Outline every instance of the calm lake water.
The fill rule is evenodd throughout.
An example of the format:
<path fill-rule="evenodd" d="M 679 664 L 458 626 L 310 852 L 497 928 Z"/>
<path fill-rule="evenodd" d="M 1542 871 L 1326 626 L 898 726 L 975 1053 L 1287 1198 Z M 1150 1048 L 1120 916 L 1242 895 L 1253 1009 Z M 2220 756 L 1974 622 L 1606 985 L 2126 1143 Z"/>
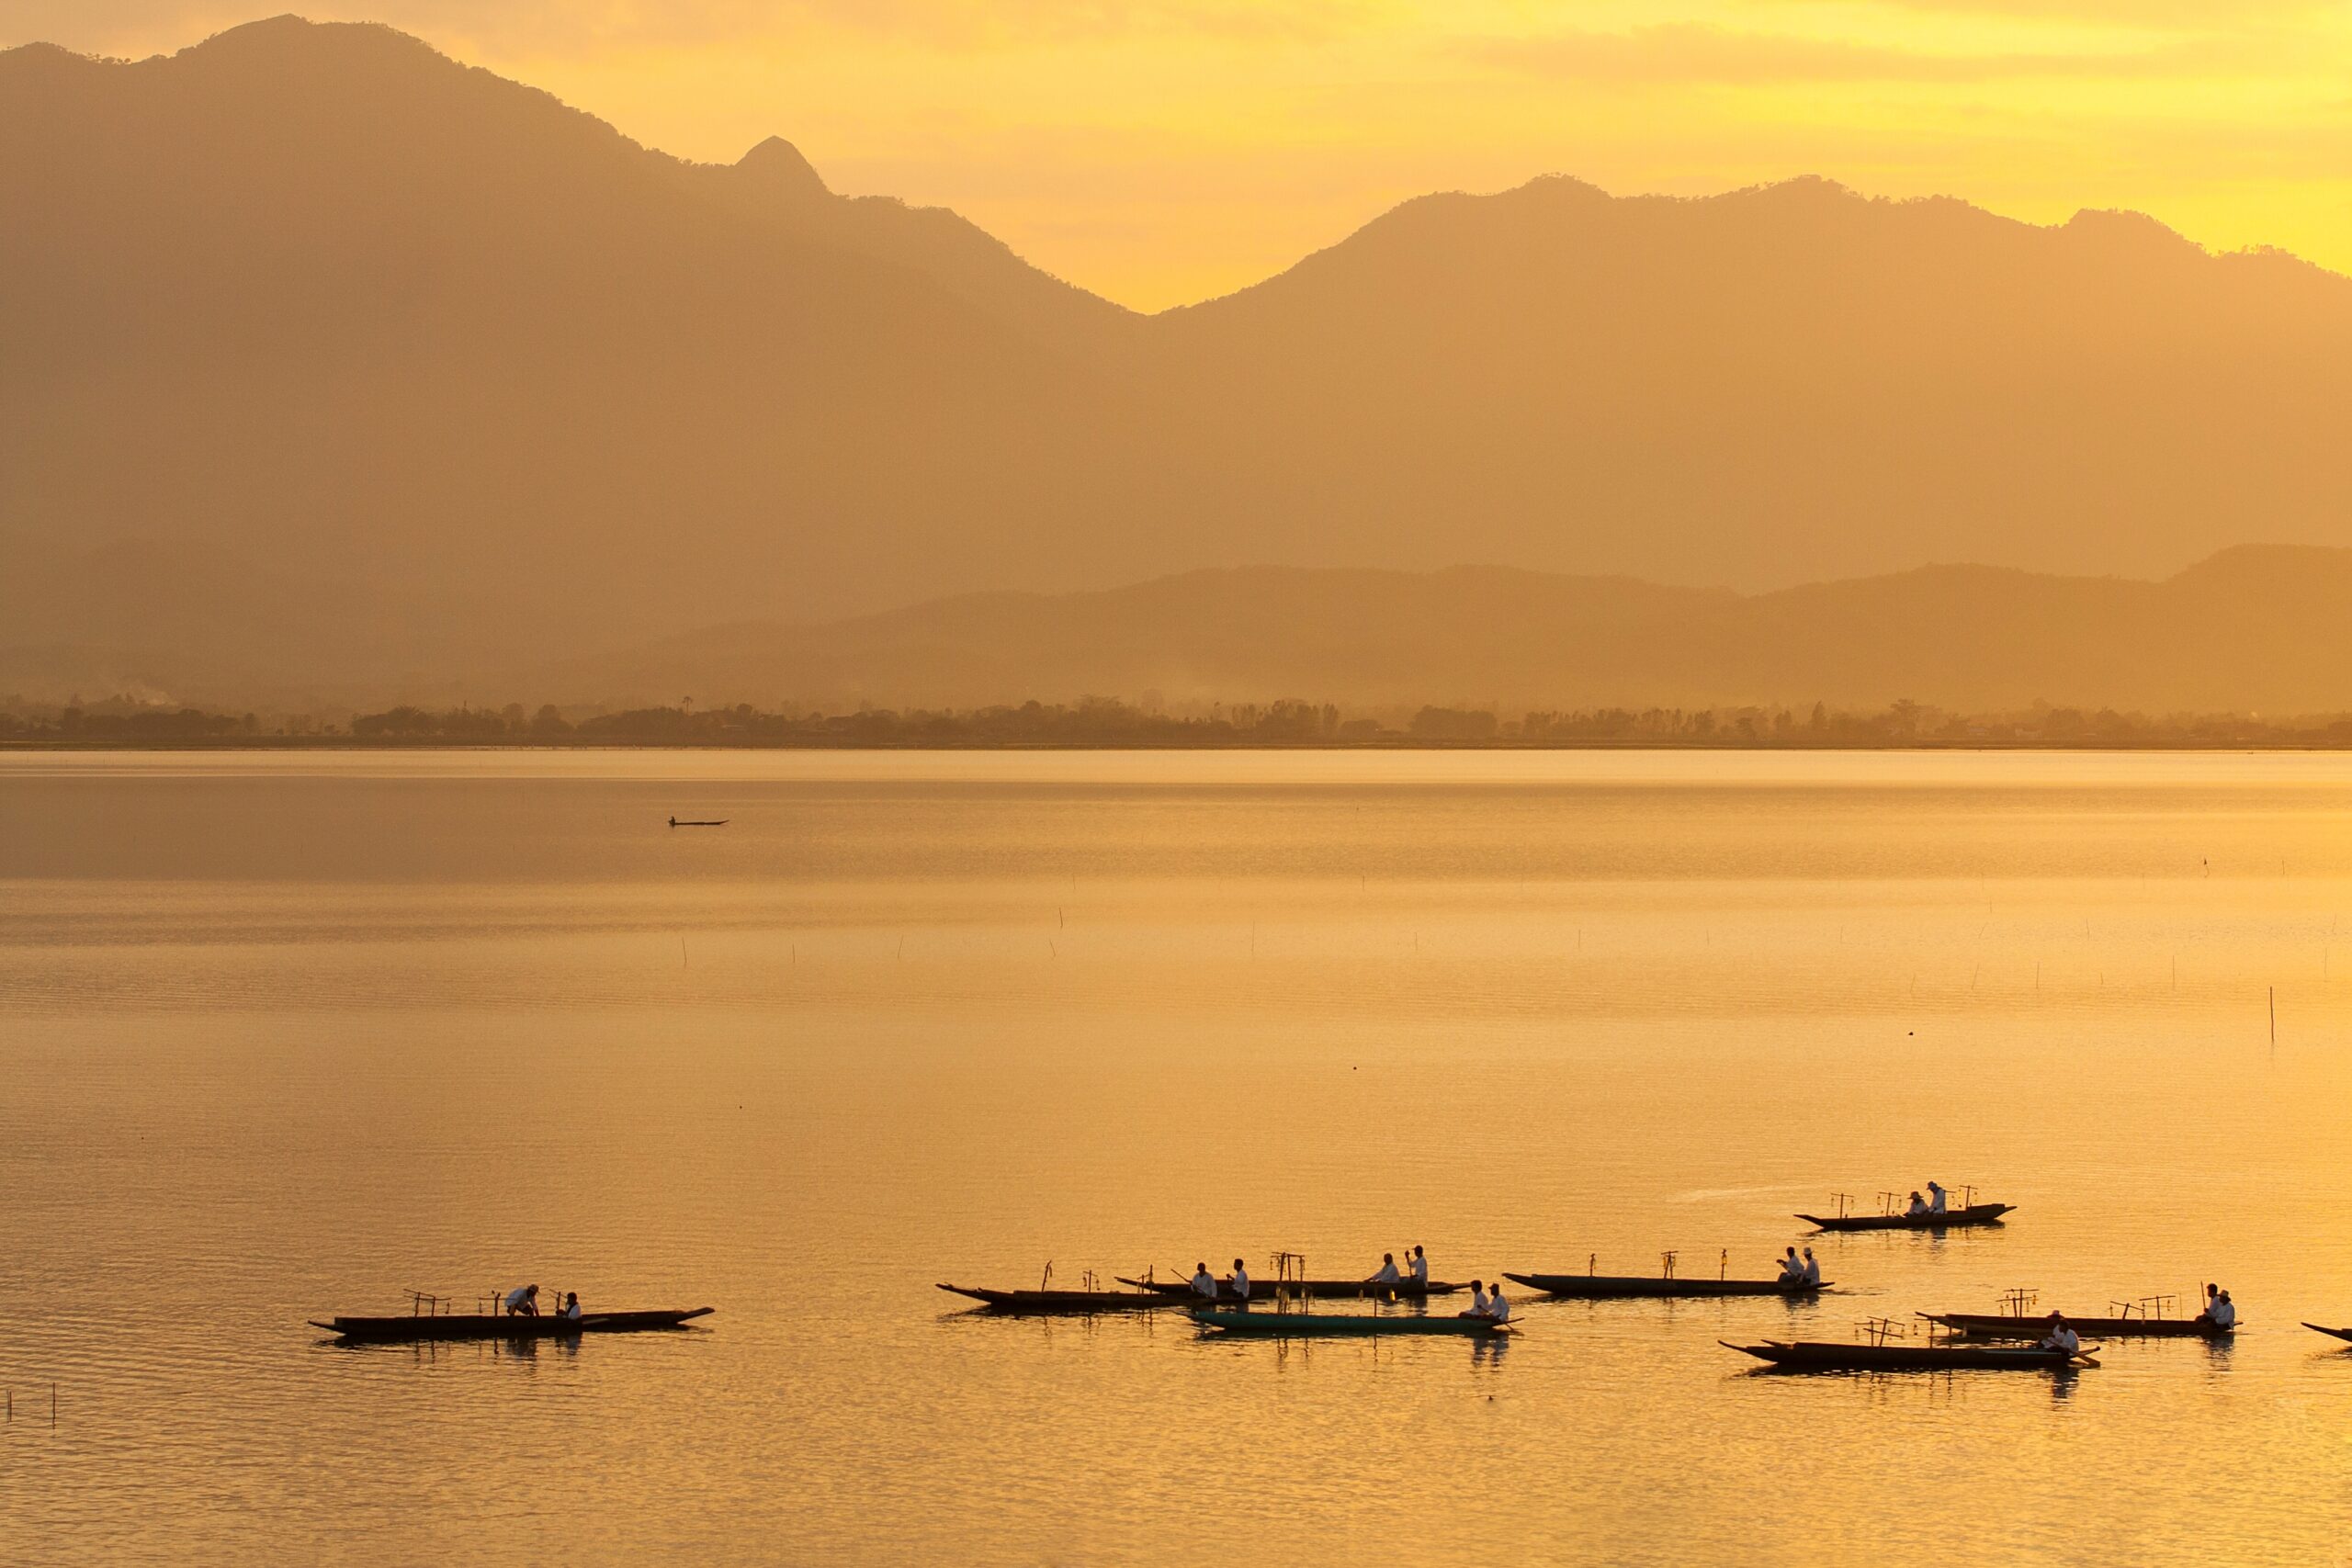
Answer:
<path fill-rule="evenodd" d="M 2297 1325 L 2352 1319 L 2352 760 L 2320 756 L 1269 754 L 449 754 L 0 756 L 0 1558 L 13 1561 L 1134 1563 L 1403 1552 L 1446 1561 L 1666 1564 L 2345 1563 L 2352 1521 L 2352 1355 Z M 1176 1319 L 999 1320 L 960 1312 L 936 1280 L 1018 1286 L 1302 1251 L 1315 1274 L 1356 1274 L 1419 1241 L 1444 1279 L 1532 1269 L 1764 1272 L 1804 1210 L 1935 1178 L 2021 1206 L 2001 1230 L 1815 1240 L 1838 1292 L 1817 1303 L 1521 1304 L 1521 1339 L 1215 1344 Z M 1759 1376 L 1718 1339 L 1850 1337 L 1860 1318 L 1996 1307 L 2013 1286 L 2075 1311 L 2225 1282 L 2247 1324 L 2234 1346 L 2119 1342 L 2083 1374 Z M 707 1331 L 538 1348 L 336 1348 L 303 1321 L 533 1280 L 602 1306 L 715 1305 Z"/>

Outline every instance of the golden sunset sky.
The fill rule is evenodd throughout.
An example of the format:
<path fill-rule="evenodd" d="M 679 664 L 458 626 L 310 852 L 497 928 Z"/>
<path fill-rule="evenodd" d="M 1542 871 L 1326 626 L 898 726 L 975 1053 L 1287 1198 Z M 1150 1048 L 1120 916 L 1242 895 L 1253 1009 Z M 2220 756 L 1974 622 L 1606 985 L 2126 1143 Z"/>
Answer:
<path fill-rule="evenodd" d="M 1485 0 L 315 0 L 306 16 L 390 22 L 466 61 L 549 90 L 647 143 L 695 160 L 729 161 L 771 132 L 797 142 L 837 190 L 953 206 L 1050 271 L 1148 310 L 1229 292 L 1333 242 L 1398 199 L 1435 189 L 1496 190 L 1548 171 L 1576 175 L 1616 192 L 1703 193 L 1815 172 L 1880 196 L 1951 194 L 2015 217 L 2052 222 L 2083 207 L 2141 209 L 2216 249 L 2268 243 L 2352 272 L 2352 0 L 1609 0 L 1576 5 Z M 85 51 L 134 57 L 175 50 L 267 10 L 250 0 L 0 0 L 0 46 L 43 39 Z"/>

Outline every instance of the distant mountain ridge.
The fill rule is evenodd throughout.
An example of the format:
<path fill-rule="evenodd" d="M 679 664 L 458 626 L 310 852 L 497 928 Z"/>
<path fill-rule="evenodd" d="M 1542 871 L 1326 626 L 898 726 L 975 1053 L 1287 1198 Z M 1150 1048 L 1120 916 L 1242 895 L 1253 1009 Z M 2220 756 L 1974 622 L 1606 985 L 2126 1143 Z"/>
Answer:
<path fill-rule="evenodd" d="M 2272 252 L 2214 257 L 2143 217 L 2091 213 L 2043 229 L 1945 200 L 1889 203 L 1813 178 L 1704 198 L 1615 197 L 1569 178 L 1413 199 L 1274 278 L 1221 299 L 1144 318 L 1043 273 L 954 213 L 835 194 L 787 141 L 768 140 L 731 165 L 695 165 L 641 147 L 601 121 L 384 28 L 277 18 L 138 63 L 91 61 L 40 45 L 0 52 L 0 669 L 274 671 L 289 689 L 446 692 L 491 672 L 572 666 L 723 622 L 828 623 L 962 593 L 1097 590 L 1256 560 L 1336 571 L 1422 572 L 1476 559 L 1536 573 L 1758 589 L 1883 576 L 1934 560 L 2154 579 L 2246 540 L 2352 546 L 2352 467 L 2341 456 L 2352 387 L 2352 281 Z"/>

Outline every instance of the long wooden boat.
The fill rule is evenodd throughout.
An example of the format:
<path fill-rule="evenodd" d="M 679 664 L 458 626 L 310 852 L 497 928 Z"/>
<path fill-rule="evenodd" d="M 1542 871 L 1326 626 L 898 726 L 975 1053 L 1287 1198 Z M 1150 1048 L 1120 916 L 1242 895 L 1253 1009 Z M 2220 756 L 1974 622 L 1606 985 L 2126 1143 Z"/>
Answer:
<path fill-rule="evenodd" d="M 1769 1341 L 1757 1346 L 1718 1341 L 1726 1348 L 1792 1371 L 1902 1371 L 1991 1370 L 2056 1371 L 2076 1366 L 2098 1366 L 2096 1359 L 2086 1353 L 2073 1355 L 2035 1348 L 1956 1345 L 1925 1346 L 1893 1344 Z"/>
<path fill-rule="evenodd" d="M 1809 1297 L 1829 1287 L 1829 1281 L 1809 1285 L 1792 1285 L 1774 1280 L 1729 1280 L 1720 1279 L 1507 1273 L 1504 1278 L 1551 1296 L 1584 1299 L 1657 1299 L 1778 1296 L 1794 1299 Z"/>
<path fill-rule="evenodd" d="M 1364 1280 L 1317 1280 L 1285 1283 L 1262 1279 L 1250 1280 L 1250 1301 L 1271 1300 L 1279 1292 L 1318 1299 L 1420 1300 L 1429 1296 L 1456 1293 L 1466 1288 L 1459 1282 L 1432 1281 L 1421 1286 L 1406 1280 L 1392 1285 L 1376 1285 Z M 1120 1277 L 1117 1283 L 1188 1301 L 1197 1301 L 1188 1280 L 1154 1280 Z M 1231 1302 L 1238 1299 L 1227 1281 L 1219 1280 L 1217 1301 Z"/>
<path fill-rule="evenodd" d="M 713 1307 L 704 1308 L 588 1313 L 574 1320 L 559 1314 L 535 1315 L 493 1314 L 419 1314 L 379 1316 L 336 1316 L 325 1321 L 311 1320 L 311 1325 L 354 1342 L 384 1343 L 442 1340 L 564 1337 L 594 1333 L 619 1333 L 673 1329 L 715 1312 Z"/>
<path fill-rule="evenodd" d="M 2165 1318 L 2143 1316 L 2077 1317 L 2068 1314 L 2064 1321 L 2080 1336 L 2098 1337 L 2196 1337 L 2218 1340 L 2229 1338 L 2234 1330 L 2219 1326 L 2203 1318 Z M 2038 1341 L 2049 1331 L 2047 1316 L 1949 1313 L 1923 1313 L 1918 1315 L 1972 1337 Z"/>
<path fill-rule="evenodd" d="M 1947 1228 L 1996 1224 L 2017 1206 L 2005 1203 L 1984 1203 L 1951 1210 L 1942 1214 L 1930 1214 L 1915 1217 L 1905 1214 L 1821 1216 L 1801 1213 L 1795 1216 L 1824 1231 L 1855 1231 L 1894 1229 L 1917 1230 L 1939 1230 Z"/>
<path fill-rule="evenodd" d="M 962 1287 L 942 1282 L 936 1288 L 982 1303 L 992 1310 L 1008 1313 L 1068 1314 L 1161 1309 L 1180 1305 L 1181 1302 L 1156 1292 L 1046 1290 L 999 1290 Z"/>
<path fill-rule="evenodd" d="M 2305 1322 L 2302 1325 L 2323 1335 L 2347 1341 L 2352 1341 L 2352 1327 L 2331 1327 Z"/>
<path fill-rule="evenodd" d="M 1512 1333 L 1512 1325 L 1480 1317 L 1437 1314 L 1339 1313 L 1289 1313 L 1190 1308 L 1187 1314 L 1202 1327 L 1232 1335 L 1261 1337 L 1311 1337 L 1408 1335 L 1449 1335 L 1491 1337 Z"/>

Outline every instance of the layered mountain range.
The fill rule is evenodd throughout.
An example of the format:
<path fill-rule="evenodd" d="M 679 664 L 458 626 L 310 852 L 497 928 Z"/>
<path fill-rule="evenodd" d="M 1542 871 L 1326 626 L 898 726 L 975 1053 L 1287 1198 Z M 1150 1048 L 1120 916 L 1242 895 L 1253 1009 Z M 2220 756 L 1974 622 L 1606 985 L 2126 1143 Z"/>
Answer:
<path fill-rule="evenodd" d="M 1813 178 L 1701 199 L 1618 198 L 1570 179 L 1410 201 L 1278 276 L 1230 297 L 1145 318 L 1042 273 L 953 213 L 835 194 L 789 144 L 771 139 L 730 166 L 693 164 L 388 28 L 275 19 L 137 63 L 31 46 L 0 53 L 0 691 L 85 684 L 420 699 L 531 678 L 590 701 L 667 686 L 706 696 L 987 701 L 1108 686 L 1262 694 L 1623 701 L 1870 695 L 1931 625 L 1939 669 L 1980 671 L 1978 690 L 2074 701 L 2252 705 L 2302 687 L 2251 654 L 2294 598 L 2343 584 L 2335 555 L 2205 557 L 2245 542 L 2352 546 L 2352 282 L 2275 252 L 2213 256 L 2143 217 L 2099 212 L 2038 228 L 1947 200 L 1885 202 Z M 2195 591 L 2251 570 L 2267 587 L 2222 593 L 2254 621 L 2206 615 Z M 2154 660 L 2075 644 L 2112 613 Z M 1093 616 L 1110 639 L 1089 665 L 1067 633 Z"/>

